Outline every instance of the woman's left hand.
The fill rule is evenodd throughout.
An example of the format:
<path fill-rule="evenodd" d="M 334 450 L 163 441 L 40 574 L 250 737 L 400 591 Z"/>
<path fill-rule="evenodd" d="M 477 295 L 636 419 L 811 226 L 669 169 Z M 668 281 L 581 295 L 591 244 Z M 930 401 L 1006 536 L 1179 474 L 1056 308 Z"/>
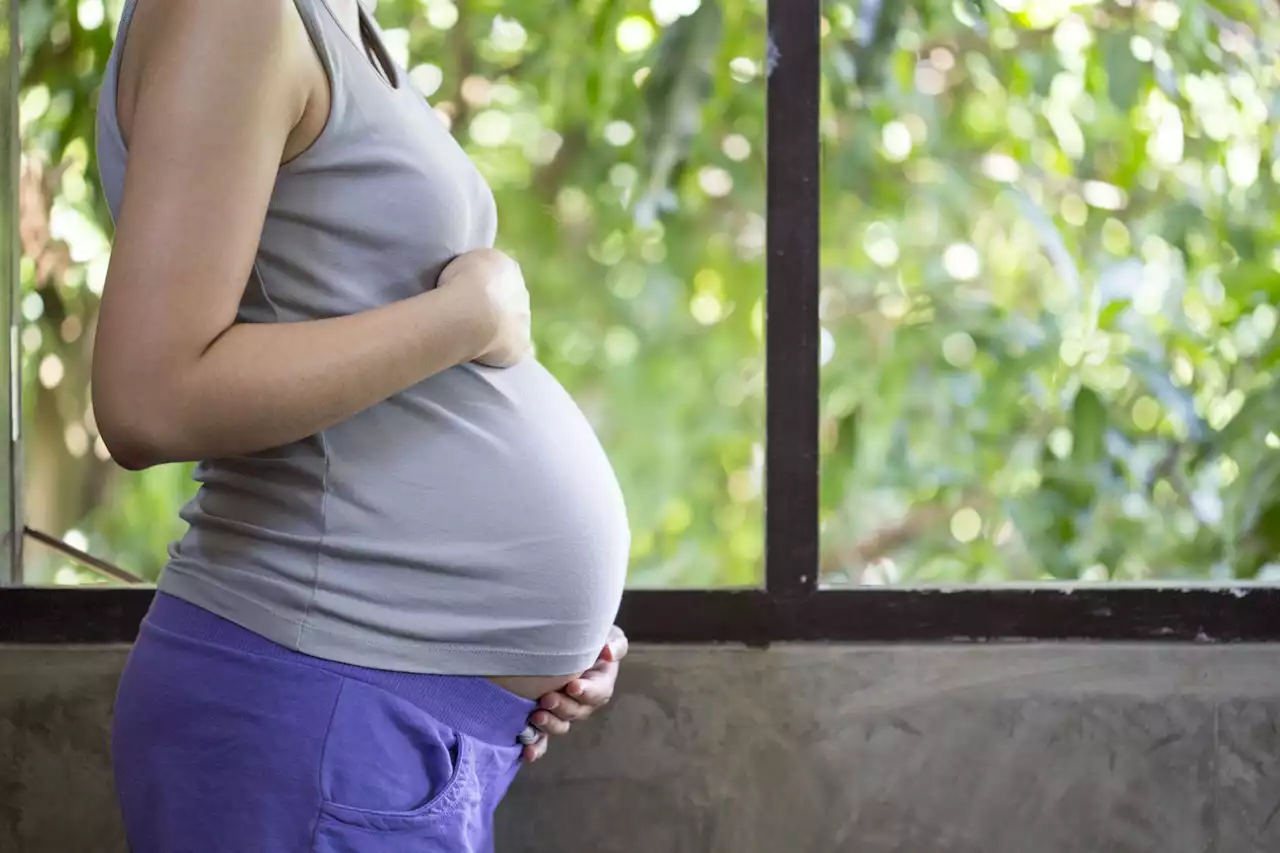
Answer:
<path fill-rule="evenodd" d="M 586 719 L 599 708 L 608 703 L 613 696 L 620 662 L 628 652 L 628 640 L 620 628 L 613 626 L 606 644 L 594 666 L 564 686 L 561 690 L 544 695 L 539 701 L 539 709 L 532 716 L 533 726 L 548 735 L 563 735 L 569 731 L 571 723 Z M 523 758 L 526 762 L 537 761 L 547 750 L 548 737 L 541 737 L 537 743 L 524 747 Z"/>

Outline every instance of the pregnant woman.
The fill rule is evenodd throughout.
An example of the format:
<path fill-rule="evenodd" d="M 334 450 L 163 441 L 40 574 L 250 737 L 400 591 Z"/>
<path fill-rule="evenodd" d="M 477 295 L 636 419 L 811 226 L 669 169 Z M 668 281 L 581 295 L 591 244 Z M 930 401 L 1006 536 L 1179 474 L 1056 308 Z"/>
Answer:
<path fill-rule="evenodd" d="M 117 226 L 96 341 L 92 394 L 99 429 L 116 459 L 128 468 L 195 459 L 201 490 L 183 513 L 190 530 L 176 545 L 120 684 L 112 743 L 119 796 L 132 853 L 372 853 L 491 850 L 492 814 L 521 762 L 541 753 L 540 733 L 557 733 L 609 698 L 626 641 L 612 626 L 622 592 L 629 538 L 622 495 L 598 441 L 572 399 L 530 355 L 528 298 L 518 264 L 492 247 L 498 222 L 493 195 L 436 114 L 387 54 L 374 21 L 351 0 L 128 0 L 102 91 L 98 131 L 101 177 Z"/>

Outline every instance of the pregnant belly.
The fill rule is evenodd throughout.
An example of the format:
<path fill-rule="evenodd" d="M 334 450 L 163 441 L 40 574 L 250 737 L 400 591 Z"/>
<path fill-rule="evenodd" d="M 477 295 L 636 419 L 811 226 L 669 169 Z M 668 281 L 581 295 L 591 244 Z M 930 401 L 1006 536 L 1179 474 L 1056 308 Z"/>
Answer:
<path fill-rule="evenodd" d="M 614 618 L 624 582 L 629 540 L 624 503 L 612 469 L 589 423 L 564 389 L 534 360 L 503 371 L 467 366 L 451 369 L 325 433 L 331 460 L 323 562 L 345 562 L 345 572 L 322 572 L 322 588 L 334 594 L 360 594 L 375 573 L 405 612 L 389 617 L 411 619 L 414 606 L 430 610 L 444 637 L 474 636 L 474 642 L 516 644 L 522 652 L 598 651 Z M 535 672 L 569 679 L 576 674 L 550 669 Z M 355 579 L 351 590 L 334 589 L 347 576 Z M 520 694 L 544 685 L 514 685 Z"/>

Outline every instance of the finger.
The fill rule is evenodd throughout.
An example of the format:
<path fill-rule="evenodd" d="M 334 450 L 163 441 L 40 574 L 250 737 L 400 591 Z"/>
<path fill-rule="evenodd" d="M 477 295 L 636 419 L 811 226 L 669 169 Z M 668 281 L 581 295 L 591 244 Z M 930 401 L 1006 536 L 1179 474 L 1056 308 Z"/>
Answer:
<path fill-rule="evenodd" d="M 539 704 L 542 709 L 553 714 L 560 719 L 568 721 L 578 721 L 586 718 L 595 709 L 561 693 L 553 693 L 542 697 Z"/>
<path fill-rule="evenodd" d="M 550 735 L 562 735 L 568 733 L 570 726 L 570 722 L 546 711 L 537 711 L 532 716 L 531 721 L 536 728 Z"/>
<path fill-rule="evenodd" d="M 582 704 L 597 707 L 606 703 L 612 698 L 618 669 L 617 663 L 603 663 L 588 671 L 567 685 L 564 692 L 571 698 Z"/>
<path fill-rule="evenodd" d="M 625 657 L 629 649 L 629 642 L 625 634 L 616 624 L 610 630 L 606 644 L 598 660 L 606 662 L 616 662 Z"/>
<path fill-rule="evenodd" d="M 522 759 L 527 763 L 532 763 L 538 760 L 546 753 L 548 746 L 548 740 L 544 738 L 532 745 L 525 746 L 522 752 Z"/>

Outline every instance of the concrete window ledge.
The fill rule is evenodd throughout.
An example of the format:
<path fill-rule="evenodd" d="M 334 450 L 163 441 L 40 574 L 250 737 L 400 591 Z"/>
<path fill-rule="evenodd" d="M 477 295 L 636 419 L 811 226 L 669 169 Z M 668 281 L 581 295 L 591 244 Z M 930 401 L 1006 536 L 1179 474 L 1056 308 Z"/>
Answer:
<path fill-rule="evenodd" d="M 499 853 L 831 853 L 1259 853 L 1280 849 L 1280 761 L 1280 653 L 1274 647 L 1046 644 L 915 647 L 777 646 L 767 651 L 698 647 L 641 647 L 626 661 L 619 697 L 603 716 L 556 743 L 548 759 L 524 772 L 499 814 Z M 112 695 L 126 647 L 0 646 L 0 851 L 25 853 L 125 853 L 111 788 L 107 736 Z"/>

